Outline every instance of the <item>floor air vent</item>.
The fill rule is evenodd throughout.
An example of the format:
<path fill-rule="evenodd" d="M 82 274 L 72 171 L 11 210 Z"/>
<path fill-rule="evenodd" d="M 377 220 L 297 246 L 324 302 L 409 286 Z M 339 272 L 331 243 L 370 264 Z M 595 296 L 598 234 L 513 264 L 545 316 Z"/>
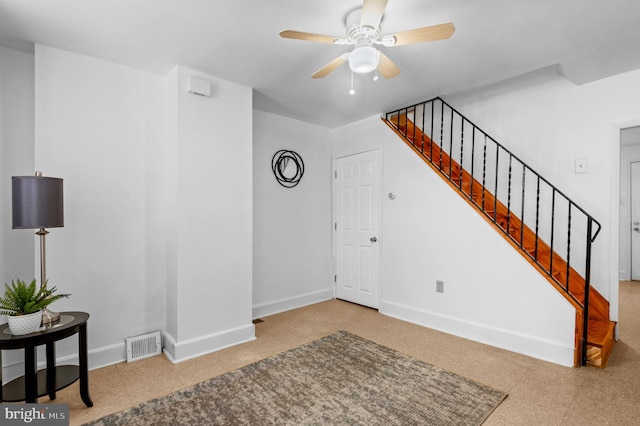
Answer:
<path fill-rule="evenodd" d="M 157 355 L 161 353 L 161 339 L 160 332 L 159 331 L 134 337 L 126 338 L 127 362 L 135 361 Z"/>

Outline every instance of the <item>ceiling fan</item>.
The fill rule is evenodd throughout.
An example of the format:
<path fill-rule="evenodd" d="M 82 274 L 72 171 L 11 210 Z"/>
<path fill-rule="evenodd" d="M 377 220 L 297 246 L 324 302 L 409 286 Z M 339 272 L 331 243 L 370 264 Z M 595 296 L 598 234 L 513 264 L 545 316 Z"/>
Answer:
<path fill-rule="evenodd" d="M 378 45 L 390 47 L 447 39 L 454 33 L 455 29 L 453 23 L 448 23 L 425 27 L 415 29 L 382 36 L 380 32 L 380 24 L 389 0 L 363 0 L 363 8 L 352 11 L 346 18 L 346 37 L 339 37 L 289 30 L 283 30 L 278 34 L 284 38 L 302 40 L 341 45 L 351 45 L 355 48 L 350 52 L 344 53 L 331 61 L 312 75 L 313 79 L 322 78 L 344 63 L 348 61 L 351 70 L 355 73 L 368 73 L 376 70 L 384 77 L 388 79 L 395 77 L 400 73 L 400 69 L 383 53 L 374 46 Z"/>

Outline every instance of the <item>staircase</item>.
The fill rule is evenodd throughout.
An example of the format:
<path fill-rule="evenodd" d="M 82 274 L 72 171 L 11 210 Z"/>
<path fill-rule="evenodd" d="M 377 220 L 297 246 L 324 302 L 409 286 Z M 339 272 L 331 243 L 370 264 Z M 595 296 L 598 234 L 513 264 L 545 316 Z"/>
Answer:
<path fill-rule="evenodd" d="M 435 171 L 470 204 L 534 267 L 573 305 L 576 311 L 574 366 L 588 365 L 604 369 L 614 343 L 615 323 L 609 319 L 609 302 L 590 285 L 591 245 L 602 227 L 599 223 L 549 182 L 441 99 L 437 98 L 385 114 L 382 120 L 393 130 Z"/>

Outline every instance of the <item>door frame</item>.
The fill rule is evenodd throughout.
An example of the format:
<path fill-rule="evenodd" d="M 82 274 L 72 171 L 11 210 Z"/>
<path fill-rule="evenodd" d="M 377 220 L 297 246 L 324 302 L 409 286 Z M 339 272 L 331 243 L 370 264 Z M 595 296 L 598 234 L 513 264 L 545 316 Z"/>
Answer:
<path fill-rule="evenodd" d="M 622 158 L 622 142 L 621 131 L 628 128 L 640 126 L 640 118 L 609 123 L 607 140 L 610 144 L 612 153 L 610 161 L 612 175 L 610 179 L 611 197 L 609 212 L 609 224 L 610 228 L 609 235 L 609 287 L 610 319 L 617 322 L 616 327 L 616 341 L 619 337 L 619 281 L 623 279 L 620 275 L 620 259 L 622 254 L 620 250 L 620 234 L 623 230 L 624 225 L 620 221 L 620 213 L 623 208 L 620 204 L 620 199 L 626 195 L 621 192 L 621 170 L 625 168 L 626 158 Z"/>
<path fill-rule="evenodd" d="M 632 255 L 631 232 L 631 203 L 632 199 L 631 188 L 631 163 L 640 162 L 640 152 L 632 147 L 640 146 L 640 140 L 638 144 L 629 144 L 624 146 L 620 146 L 619 157 L 620 157 L 618 178 L 619 184 L 619 196 L 620 202 L 618 203 L 619 211 L 618 233 L 615 233 L 618 237 L 620 253 L 617 268 L 619 280 L 631 280 L 632 276 Z M 627 268 L 622 267 L 623 265 Z"/>
<path fill-rule="evenodd" d="M 359 150 L 354 152 L 342 153 L 338 156 L 332 155 L 331 179 L 332 183 L 331 212 L 331 233 L 333 276 L 333 297 L 336 298 L 337 294 L 337 241 L 336 234 L 337 230 L 335 226 L 337 219 L 337 165 L 338 159 L 366 153 L 376 152 L 379 172 L 377 177 L 378 181 L 379 194 L 376 207 L 378 211 L 378 260 L 378 312 L 381 305 L 383 294 L 383 270 L 382 266 L 384 246 L 383 213 L 382 205 L 383 197 L 383 157 L 381 148 L 377 147 L 372 149 Z"/>
<path fill-rule="evenodd" d="M 634 189 L 635 185 L 633 179 L 633 175 L 634 163 L 636 168 L 640 165 L 640 159 L 638 160 L 632 160 L 628 162 L 629 170 L 629 178 L 628 187 L 629 191 L 628 206 L 628 219 L 627 228 L 629 247 L 628 257 L 629 275 L 630 280 L 634 280 L 634 276 L 640 275 L 640 271 L 634 271 L 634 233 L 633 228 L 634 196 Z"/>

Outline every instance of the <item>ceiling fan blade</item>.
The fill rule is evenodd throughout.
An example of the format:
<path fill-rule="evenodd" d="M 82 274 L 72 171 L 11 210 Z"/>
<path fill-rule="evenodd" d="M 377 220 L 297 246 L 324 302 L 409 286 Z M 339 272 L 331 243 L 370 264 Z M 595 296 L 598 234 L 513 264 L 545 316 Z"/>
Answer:
<path fill-rule="evenodd" d="M 361 26 L 370 26 L 374 28 L 378 28 L 385 12 L 387 6 L 388 0 L 363 0 L 363 3 L 361 19 Z"/>
<path fill-rule="evenodd" d="M 401 71 L 383 52 L 379 52 L 380 56 L 378 68 L 378 72 L 385 78 L 388 79 L 396 77 Z"/>
<path fill-rule="evenodd" d="M 347 61 L 349 53 L 346 53 L 334 59 L 326 65 L 314 73 L 314 74 L 310 77 L 314 79 L 323 78 L 335 69 Z"/>
<path fill-rule="evenodd" d="M 291 30 L 283 30 L 278 34 L 283 38 L 309 41 L 323 43 L 334 44 L 343 39 L 339 37 L 331 36 L 319 34 L 310 33 Z"/>
<path fill-rule="evenodd" d="M 456 29 L 452 23 L 447 23 L 426 27 L 400 32 L 383 37 L 383 44 L 386 45 L 384 38 L 391 37 L 395 38 L 395 43 L 390 44 L 389 46 L 397 46 L 423 42 L 441 40 L 450 38 Z"/>

